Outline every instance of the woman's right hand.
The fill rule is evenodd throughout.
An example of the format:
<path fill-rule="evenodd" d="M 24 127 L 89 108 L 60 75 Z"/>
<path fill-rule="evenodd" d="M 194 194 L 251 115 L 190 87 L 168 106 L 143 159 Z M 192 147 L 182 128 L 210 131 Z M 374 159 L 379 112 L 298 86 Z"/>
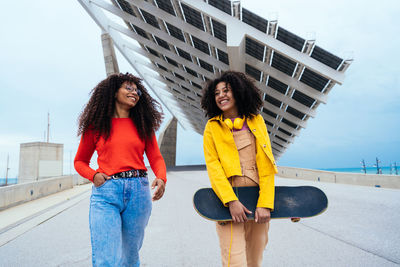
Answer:
<path fill-rule="evenodd" d="M 235 223 L 239 223 L 246 222 L 247 220 L 246 212 L 248 214 L 249 214 L 253 213 L 247 209 L 240 201 L 236 200 L 235 200 L 228 203 L 231 216 L 232 216 L 232 221 Z"/>
<path fill-rule="evenodd" d="M 111 179 L 112 178 L 107 175 L 103 173 L 96 173 L 93 179 L 93 184 L 94 182 L 95 187 L 98 187 L 102 185 L 107 180 Z"/>

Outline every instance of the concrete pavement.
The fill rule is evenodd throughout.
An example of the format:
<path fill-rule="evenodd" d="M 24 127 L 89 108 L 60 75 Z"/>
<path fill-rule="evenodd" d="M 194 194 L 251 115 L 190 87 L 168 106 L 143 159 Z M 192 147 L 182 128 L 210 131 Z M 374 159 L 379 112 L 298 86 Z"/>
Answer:
<path fill-rule="evenodd" d="M 269 243 L 265 252 L 263 266 L 398 266 L 400 262 L 400 234 L 398 230 L 400 218 L 400 190 L 336 184 L 277 178 L 276 185 L 314 185 L 325 191 L 329 200 L 328 210 L 320 216 L 302 220 L 298 223 L 293 223 L 288 220 L 275 220 L 271 222 Z M 153 203 L 153 210 L 141 252 L 142 266 L 220 266 L 219 247 L 214 224 L 198 216 L 192 206 L 192 196 L 198 188 L 210 186 L 206 171 L 175 171 L 168 173 L 168 182 L 166 194 L 162 200 Z M 90 266 L 91 260 L 90 237 L 88 227 L 89 188 L 87 186 L 74 196 L 75 202 L 66 199 L 53 208 L 47 207 L 45 212 L 32 214 L 17 225 L 12 224 L 0 231 L 0 240 L 18 226 L 36 219 L 34 226 L 0 246 L 0 266 Z M 53 213 L 38 220 L 39 216 L 54 209 Z M 5 217 L 3 211 L 0 215 L 0 223 Z"/>

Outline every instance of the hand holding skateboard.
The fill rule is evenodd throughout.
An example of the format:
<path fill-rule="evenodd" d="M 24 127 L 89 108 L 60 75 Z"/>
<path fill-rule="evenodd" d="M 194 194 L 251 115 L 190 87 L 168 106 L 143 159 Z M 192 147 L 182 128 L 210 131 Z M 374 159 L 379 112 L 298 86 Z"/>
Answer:
<path fill-rule="evenodd" d="M 235 223 L 238 223 L 247 221 L 247 218 L 246 213 L 249 214 L 253 213 L 247 209 L 240 201 L 236 200 L 235 200 L 228 203 L 230 213 L 232 217 L 232 221 Z"/>

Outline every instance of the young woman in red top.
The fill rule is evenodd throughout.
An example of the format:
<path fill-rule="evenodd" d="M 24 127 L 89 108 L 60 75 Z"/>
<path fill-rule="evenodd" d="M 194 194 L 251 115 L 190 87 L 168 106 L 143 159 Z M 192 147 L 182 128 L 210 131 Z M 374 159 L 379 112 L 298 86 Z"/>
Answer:
<path fill-rule="evenodd" d="M 150 216 L 152 205 L 151 200 L 158 200 L 164 195 L 166 179 L 166 166 L 159 150 L 154 132 L 159 128 L 162 120 L 159 103 L 150 96 L 142 84 L 140 79 L 130 74 L 113 74 L 102 81 L 93 89 L 90 99 L 79 118 L 79 124 L 78 135 L 83 135 L 74 161 L 75 168 L 80 175 L 92 181 L 94 185 L 90 201 L 89 224 L 90 224 L 93 266 L 140 266 L 138 253 L 143 241 L 145 228 Z M 156 178 L 151 187 L 156 189 L 152 197 L 150 196 L 149 183 L 143 156 L 145 152 Z M 98 169 L 94 170 L 88 165 L 95 150 L 97 154 Z"/>

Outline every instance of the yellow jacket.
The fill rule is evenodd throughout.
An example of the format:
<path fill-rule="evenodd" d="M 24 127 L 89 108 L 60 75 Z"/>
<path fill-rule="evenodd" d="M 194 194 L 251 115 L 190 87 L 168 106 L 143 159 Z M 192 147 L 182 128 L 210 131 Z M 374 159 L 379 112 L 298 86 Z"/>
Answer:
<path fill-rule="evenodd" d="M 210 119 L 206 124 L 203 136 L 203 145 L 207 169 L 212 188 L 225 206 L 229 201 L 238 200 L 227 178 L 233 176 L 243 176 L 240 163 L 239 154 L 231 131 L 228 127 L 222 120 L 222 115 Z M 262 116 L 259 114 L 250 119 L 246 118 L 247 124 L 249 128 L 254 135 L 256 140 L 256 160 L 259 177 L 260 195 L 258 200 L 257 207 L 264 207 L 274 209 L 274 195 L 275 191 L 274 184 L 274 175 L 278 172 L 272 152 L 270 141 L 265 123 Z"/>

